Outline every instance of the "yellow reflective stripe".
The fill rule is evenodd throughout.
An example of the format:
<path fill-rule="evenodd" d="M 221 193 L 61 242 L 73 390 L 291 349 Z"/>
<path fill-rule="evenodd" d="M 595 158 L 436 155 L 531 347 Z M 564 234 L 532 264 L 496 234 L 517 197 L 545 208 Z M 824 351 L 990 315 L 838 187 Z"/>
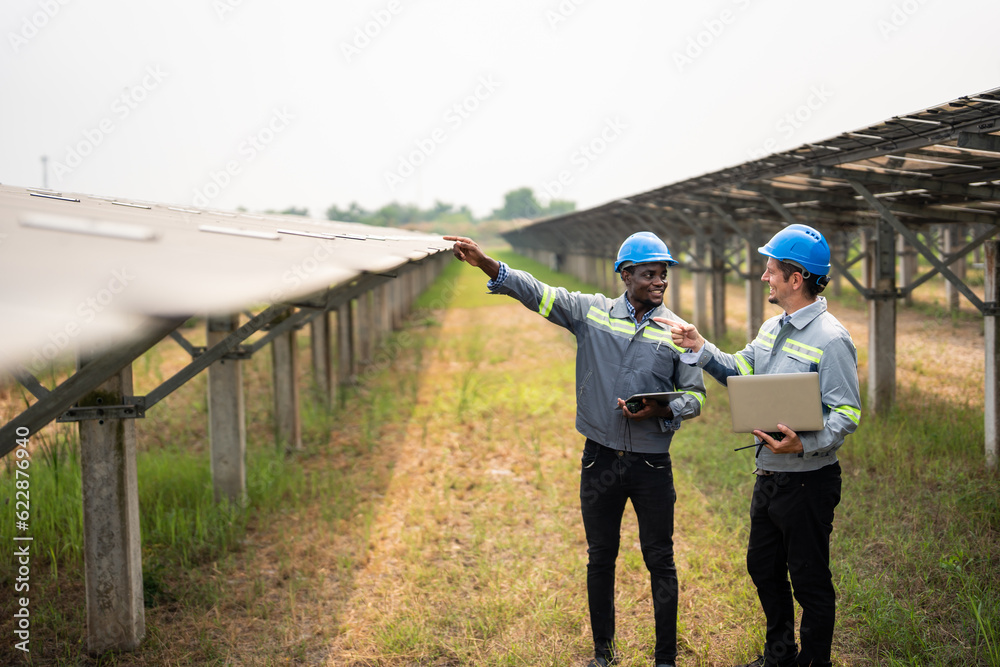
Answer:
<path fill-rule="evenodd" d="M 647 325 L 644 330 L 643 335 L 644 337 L 663 342 L 667 342 L 672 348 L 680 353 L 688 351 L 674 344 L 672 340 L 672 336 L 669 332 L 665 332 L 655 328 L 651 325 Z"/>
<path fill-rule="evenodd" d="M 698 392 L 690 391 L 685 391 L 684 394 L 693 396 L 699 403 L 702 408 L 706 399 L 706 395 Z"/>
<path fill-rule="evenodd" d="M 607 313 L 592 305 L 588 313 L 587 318 L 611 330 L 631 335 L 635 333 L 635 325 L 625 320 L 611 319 Z"/>
<path fill-rule="evenodd" d="M 550 286 L 546 286 L 539 308 L 539 313 L 544 317 L 548 317 L 554 304 L 555 294 L 555 289 Z"/>
<path fill-rule="evenodd" d="M 740 353 L 736 353 L 734 356 L 738 369 L 739 373 L 744 376 L 753 374 L 753 369 L 748 362 Z"/>
<path fill-rule="evenodd" d="M 818 363 L 820 362 L 820 357 L 812 355 L 808 353 L 793 347 L 794 343 L 790 341 L 786 341 L 786 343 L 783 347 L 782 350 L 801 358 L 811 362 Z M 821 356 L 822 352 L 819 353 Z"/>
<path fill-rule="evenodd" d="M 823 355 L 823 351 L 821 349 L 807 345 L 803 343 L 790 338 L 786 342 L 810 352 L 814 352 L 816 357 L 820 357 Z"/>
<path fill-rule="evenodd" d="M 849 418 L 855 425 L 859 425 L 861 413 L 860 409 L 849 406 L 835 406 L 837 407 L 830 406 L 833 411 L 843 414 Z"/>
<path fill-rule="evenodd" d="M 759 334 L 756 340 L 766 349 L 772 349 L 773 345 L 776 340 L 776 336 L 772 334 L 763 331 L 759 331 Z"/>

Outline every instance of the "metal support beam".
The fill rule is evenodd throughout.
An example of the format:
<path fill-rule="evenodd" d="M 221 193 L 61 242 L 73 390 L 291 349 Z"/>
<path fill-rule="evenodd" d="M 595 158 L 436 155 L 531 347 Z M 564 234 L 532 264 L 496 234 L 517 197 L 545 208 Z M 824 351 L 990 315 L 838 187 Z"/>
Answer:
<path fill-rule="evenodd" d="M 246 423 L 241 361 L 232 359 L 220 358 L 208 368 L 208 403 L 211 464 L 215 501 L 220 503 L 224 500 L 241 507 L 246 501 Z M 223 341 L 239 328 L 238 316 L 209 316 L 207 324 L 207 346 L 211 347 Z"/>
<path fill-rule="evenodd" d="M 989 134 L 982 134 L 967 132 L 960 132 L 957 139 L 957 145 L 960 147 L 1000 154 L 1000 137 Z"/>
<path fill-rule="evenodd" d="M 83 519 L 88 652 L 98 654 L 111 650 L 128 651 L 136 649 L 145 635 L 136 453 L 135 420 L 100 419 L 83 421 L 79 424 Z M 98 406 L 104 404 L 121 404 L 125 396 L 132 394 L 132 365 L 125 365 L 80 399 L 81 406 Z M 100 358 L 89 362 L 81 356 L 81 371 L 91 363 L 100 363 Z"/>
<path fill-rule="evenodd" d="M 882 220 L 890 225 L 913 246 L 950 282 L 982 313 L 984 309 L 982 300 L 969 289 L 960 278 L 953 273 L 935 254 L 922 243 L 915 233 L 904 225 L 862 184 L 856 181 L 850 181 L 851 186 L 880 214 Z"/>
<path fill-rule="evenodd" d="M 1000 242 L 996 240 L 985 243 L 985 268 L 984 272 L 985 286 L 984 296 L 986 301 L 991 304 L 992 308 L 984 319 L 985 357 L 985 394 L 984 398 L 985 434 L 985 456 L 987 469 L 996 470 L 998 463 L 998 450 L 1000 450 L 1000 327 L 998 321 L 1000 316 Z"/>
<path fill-rule="evenodd" d="M 228 355 L 234 350 L 240 347 L 240 343 L 281 314 L 285 309 L 277 306 L 271 306 L 251 318 L 234 332 L 218 343 L 208 348 L 204 353 L 200 354 L 189 364 L 146 396 L 146 409 L 151 408 L 185 383 L 217 360 Z"/>
<path fill-rule="evenodd" d="M 963 226 L 951 224 L 942 229 L 944 239 L 943 254 L 947 256 L 952 254 L 962 244 Z M 945 299 L 951 314 L 957 314 L 960 309 L 960 294 L 951 281 L 945 281 Z M 964 282 L 966 275 L 966 264 L 964 254 L 949 261 L 945 260 L 956 276 Z"/>
<path fill-rule="evenodd" d="M 0 458 L 15 448 L 18 429 L 27 428 L 30 433 L 35 433 L 60 415 L 103 382 L 129 364 L 187 320 L 187 316 L 160 320 L 142 335 L 131 342 L 117 346 L 90 361 L 72 376 L 16 417 L 0 428 Z"/>

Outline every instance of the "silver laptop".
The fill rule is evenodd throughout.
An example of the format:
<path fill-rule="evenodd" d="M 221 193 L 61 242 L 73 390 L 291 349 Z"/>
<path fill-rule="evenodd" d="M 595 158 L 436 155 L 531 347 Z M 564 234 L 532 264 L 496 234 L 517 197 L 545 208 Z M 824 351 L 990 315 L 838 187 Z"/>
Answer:
<path fill-rule="evenodd" d="M 768 432 L 778 432 L 777 424 L 782 423 L 796 432 L 817 431 L 824 427 L 818 372 L 801 373 L 730 376 L 727 381 L 732 420 L 733 432 L 749 432 L 758 429 Z"/>

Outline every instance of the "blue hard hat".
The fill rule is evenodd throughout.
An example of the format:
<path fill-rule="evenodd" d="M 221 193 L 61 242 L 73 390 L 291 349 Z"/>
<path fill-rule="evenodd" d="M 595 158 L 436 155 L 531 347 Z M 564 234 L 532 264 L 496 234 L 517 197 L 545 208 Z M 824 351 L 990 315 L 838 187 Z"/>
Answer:
<path fill-rule="evenodd" d="M 829 245 L 821 233 L 809 226 L 801 224 L 792 224 L 778 232 L 769 240 L 765 246 L 758 248 L 758 252 L 763 255 L 799 266 L 812 275 L 828 275 L 831 270 Z"/>
<path fill-rule="evenodd" d="M 645 231 L 633 234 L 626 239 L 620 247 L 614 267 L 615 272 L 619 272 L 623 263 L 628 262 L 639 264 L 651 262 L 664 262 L 669 266 L 679 263 L 671 256 L 666 244 L 651 232 Z"/>

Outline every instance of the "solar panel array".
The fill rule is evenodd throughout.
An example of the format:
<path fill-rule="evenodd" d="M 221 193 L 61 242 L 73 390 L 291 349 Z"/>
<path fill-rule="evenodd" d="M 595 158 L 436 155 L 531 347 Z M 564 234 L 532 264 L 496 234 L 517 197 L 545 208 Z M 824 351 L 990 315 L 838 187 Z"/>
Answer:
<path fill-rule="evenodd" d="M 229 314 L 260 305 L 288 302 L 346 284 L 365 273 L 390 273 L 407 264 L 449 249 L 451 244 L 436 236 L 396 229 L 286 215 L 260 215 L 39 189 L 0 186 L 0 308 L 5 324 L 4 345 L 0 347 L 0 369 L 16 363 L 36 367 L 80 346 L 108 346 L 138 337 L 161 318 L 201 314 Z"/>
<path fill-rule="evenodd" d="M 513 246 L 597 256 L 612 256 L 621 240 L 634 230 L 651 229 L 669 238 L 684 237 L 723 218 L 729 232 L 746 232 L 755 224 L 768 234 L 789 223 L 788 211 L 799 221 L 826 231 L 850 229 L 872 225 L 879 215 L 849 183 L 850 179 L 862 182 L 907 225 L 956 222 L 996 226 L 1000 218 L 1000 87 L 910 114 L 897 116 L 874 125 L 631 196 L 585 210 L 543 220 L 504 235 Z"/>

